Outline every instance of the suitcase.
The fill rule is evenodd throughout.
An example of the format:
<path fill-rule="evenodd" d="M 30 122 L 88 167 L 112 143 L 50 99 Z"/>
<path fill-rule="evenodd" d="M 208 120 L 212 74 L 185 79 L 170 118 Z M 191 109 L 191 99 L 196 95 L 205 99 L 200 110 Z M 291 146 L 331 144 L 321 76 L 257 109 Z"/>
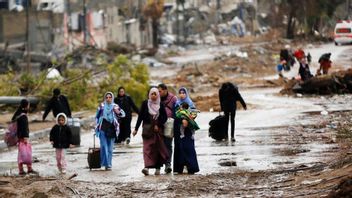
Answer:
<path fill-rule="evenodd" d="M 68 118 L 68 126 L 70 127 L 72 135 L 71 136 L 71 144 L 78 146 L 79 146 L 81 141 L 80 136 L 80 128 L 81 130 L 80 122 L 79 118 Z"/>
<path fill-rule="evenodd" d="M 90 170 L 94 169 L 98 169 L 101 168 L 100 157 L 100 148 L 95 147 L 95 138 L 93 134 L 93 148 L 89 148 L 88 151 L 88 155 L 87 159 L 89 168 Z"/>
<path fill-rule="evenodd" d="M 210 127 L 209 128 L 209 137 L 210 137 L 216 140 L 220 140 L 227 139 L 228 137 L 228 125 L 225 115 L 220 115 L 218 116 L 209 122 Z"/>

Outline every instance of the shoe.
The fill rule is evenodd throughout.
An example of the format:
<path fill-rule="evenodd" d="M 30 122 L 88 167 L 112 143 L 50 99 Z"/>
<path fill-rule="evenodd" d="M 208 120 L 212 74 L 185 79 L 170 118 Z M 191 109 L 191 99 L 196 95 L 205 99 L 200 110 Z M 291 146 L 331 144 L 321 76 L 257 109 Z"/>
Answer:
<path fill-rule="evenodd" d="M 37 171 L 31 170 L 27 172 L 29 173 L 27 174 L 33 174 L 38 175 L 39 173 Z"/>
<path fill-rule="evenodd" d="M 105 167 L 106 172 L 107 171 L 111 171 L 112 170 L 111 167 Z"/>
<path fill-rule="evenodd" d="M 130 138 L 127 138 L 126 141 L 127 146 L 130 142 Z"/>
<path fill-rule="evenodd" d="M 170 165 L 166 165 L 165 170 L 164 170 L 166 174 L 168 174 L 172 172 L 172 167 L 171 169 Z"/>
<path fill-rule="evenodd" d="M 142 172 L 145 176 L 149 175 L 149 171 L 148 168 L 144 168 L 143 170 L 142 168 Z"/>
<path fill-rule="evenodd" d="M 235 142 L 236 141 L 235 138 L 231 138 L 231 142 Z"/>
<path fill-rule="evenodd" d="M 156 169 L 155 171 L 155 175 L 160 175 L 160 169 Z"/>
<path fill-rule="evenodd" d="M 26 174 L 26 172 L 22 171 L 23 172 L 19 172 L 19 176 L 25 176 Z"/>

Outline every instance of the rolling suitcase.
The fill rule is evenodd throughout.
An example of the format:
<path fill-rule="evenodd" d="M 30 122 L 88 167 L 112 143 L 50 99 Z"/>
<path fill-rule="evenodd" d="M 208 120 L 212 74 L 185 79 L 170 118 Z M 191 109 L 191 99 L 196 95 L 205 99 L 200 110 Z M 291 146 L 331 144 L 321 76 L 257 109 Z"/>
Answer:
<path fill-rule="evenodd" d="M 70 127 L 72 135 L 71 136 L 71 144 L 76 145 L 74 146 L 79 146 L 81 141 L 80 136 L 80 131 L 81 127 L 79 118 L 68 118 L 68 126 Z"/>
<path fill-rule="evenodd" d="M 88 155 L 87 159 L 88 161 L 88 165 L 90 170 L 95 169 L 101 168 L 100 157 L 100 148 L 95 147 L 95 138 L 93 134 L 93 148 L 89 148 L 88 151 Z"/>
<path fill-rule="evenodd" d="M 228 125 L 225 115 L 220 115 L 218 116 L 209 122 L 210 127 L 209 128 L 209 137 L 210 137 L 216 140 L 220 140 L 227 139 L 228 137 Z"/>

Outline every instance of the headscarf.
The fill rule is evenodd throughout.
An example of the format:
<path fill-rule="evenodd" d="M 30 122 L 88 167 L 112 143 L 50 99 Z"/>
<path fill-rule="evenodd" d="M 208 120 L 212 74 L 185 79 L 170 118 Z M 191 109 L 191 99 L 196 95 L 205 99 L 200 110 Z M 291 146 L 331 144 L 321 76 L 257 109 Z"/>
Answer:
<path fill-rule="evenodd" d="M 149 114 L 153 116 L 153 119 L 157 119 L 159 115 L 160 103 L 160 97 L 159 90 L 156 88 L 154 87 L 150 89 L 148 96 L 148 110 Z M 152 93 L 156 93 L 157 97 L 157 98 L 154 102 L 151 98 Z"/>
<path fill-rule="evenodd" d="M 114 120 L 113 112 L 114 104 L 114 96 L 112 92 L 106 92 L 104 95 L 104 103 L 103 118 L 104 118 L 108 121 L 112 123 Z M 111 95 L 112 96 L 112 100 L 110 104 L 106 101 L 106 97 L 107 95 Z"/>
<path fill-rule="evenodd" d="M 64 124 L 65 126 L 67 123 L 67 115 L 66 117 L 65 113 L 59 113 L 56 117 L 56 124 L 60 124 L 59 123 L 58 121 L 60 116 L 63 116 L 65 121 Z"/>
<path fill-rule="evenodd" d="M 22 99 L 20 102 L 20 104 L 18 108 L 14 114 L 11 120 L 13 121 L 15 120 L 23 113 L 27 114 L 28 112 L 29 111 L 25 108 L 29 105 L 29 101 L 26 99 Z"/>
<path fill-rule="evenodd" d="M 187 89 L 185 87 L 181 87 L 178 91 L 179 94 L 181 91 L 185 92 L 186 97 L 185 99 L 181 99 L 179 96 L 176 102 L 176 107 L 180 106 L 181 104 L 185 102 L 186 103 L 188 104 L 190 108 L 195 108 L 194 104 L 190 97 L 189 96 Z"/>
<path fill-rule="evenodd" d="M 126 93 L 126 91 L 124 87 L 120 86 L 117 91 L 117 98 L 121 98 L 125 97 Z M 122 88 L 125 92 L 123 96 L 120 96 L 119 93 Z"/>

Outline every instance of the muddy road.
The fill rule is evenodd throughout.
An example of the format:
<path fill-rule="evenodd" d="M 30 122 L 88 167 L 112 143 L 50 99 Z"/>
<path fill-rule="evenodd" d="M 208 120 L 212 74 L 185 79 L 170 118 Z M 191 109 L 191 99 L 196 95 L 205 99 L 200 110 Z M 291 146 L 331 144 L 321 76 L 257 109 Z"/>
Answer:
<path fill-rule="evenodd" d="M 214 112 L 201 112 L 197 119 L 201 129 L 196 133 L 195 140 L 200 172 L 195 175 L 188 175 L 164 174 L 157 176 L 144 176 L 141 172 L 143 164 L 141 130 L 131 141 L 130 145 L 116 145 L 114 151 L 112 171 L 97 170 L 89 171 L 87 163 L 87 151 L 93 144 L 93 136 L 90 130 L 86 130 L 82 134 L 80 147 L 68 149 L 67 154 L 68 167 L 66 175 L 60 175 L 56 167 L 55 152 L 48 142 L 38 143 L 33 146 L 34 168 L 40 173 L 40 177 L 33 176 L 17 177 L 17 150 L 0 153 L 0 173 L 5 176 L 0 177 L 0 197 L 148 197 L 315 197 L 326 196 L 331 190 L 335 188 L 340 180 L 352 174 L 352 155 L 350 143 L 352 137 L 351 130 L 352 112 L 351 95 L 325 96 L 281 96 L 277 94 L 281 88 L 240 88 L 241 94 L 250 108 L 246 111 L 238 110 L 236 118 L 236 142 L 225 141 L 217 142 L 208 137 L 208 122 L 220 113 Z M 348 46 L 340 52 L 340 56 L 352 46 Z M 74 173 L 78 175 L 72 179 L 67 179 Z"/>

